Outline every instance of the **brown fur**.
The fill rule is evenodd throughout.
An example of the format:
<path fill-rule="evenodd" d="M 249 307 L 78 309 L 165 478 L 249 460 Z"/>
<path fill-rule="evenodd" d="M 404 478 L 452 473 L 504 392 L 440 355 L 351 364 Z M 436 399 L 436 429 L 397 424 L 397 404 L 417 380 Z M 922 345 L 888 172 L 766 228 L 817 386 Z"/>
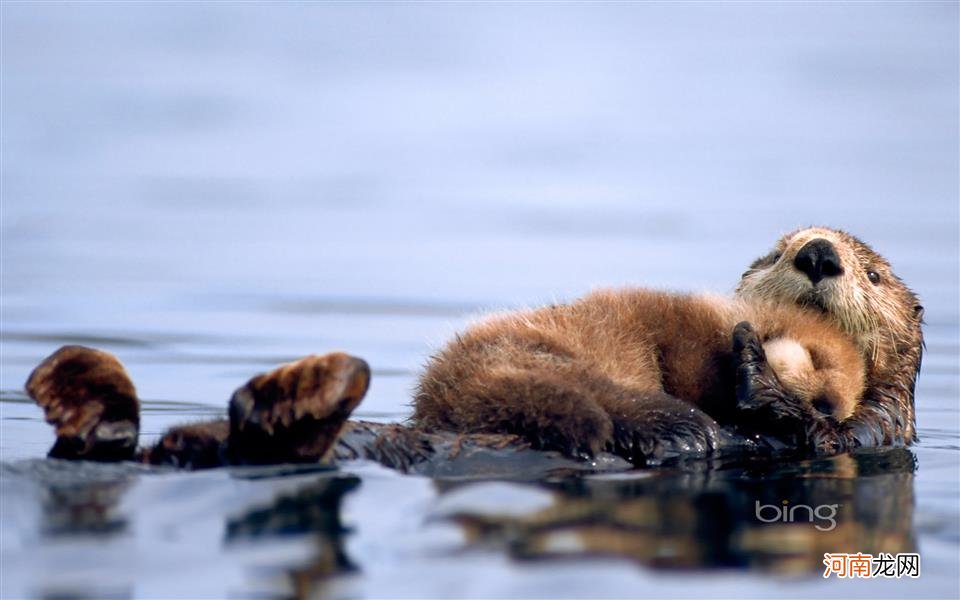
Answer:
<path fill-rule="evenodd" d="M 632 289 L 596 292 L 576 302 L 493 317 L 468 329 L 431 361 L 418 384 L 413 421 L 422 427 L 469 432 L 504 432 L 525 436 L 534 446 L 587 455 L 606 448 L 636 460 L 665 450 L 664 444 L 697 450 L 715 447 L 717 424 L 760 419 L 764 408 L 782 422 L 787 416 L 800 422 L 807 439 L 798 442 L 831 452 L 853 445 L 910 443 L 914 437 L 912 388 L 921 360 L 920 308 L 914 295 L 893 274 L 887 262 L 850 234 L 823 228 L 809 228 L 784 236 L 769 255 L 755 262 L 743 278 L 735 300 Z M 815 282 L 793 262 L 805 243 L 822 239 L 835 245 L 842 271 Z M 743 322 L 735 336 L 751 335 L 770 352 L 768 363 L 760 350 L 738 355 L 730 342 L 735 323 Z M 867 274 L 872 271 L 880 277 L 875 284 Z"/>
<path fill-rule="evenodd" d="M 535 446 L 591 455 L 607 447 L 617 450 L 616 438 L 623 434 L 643 436 L 655 431 L 635 431 L 649 426 L 651 414 L 667 414 L 667 423 L 699 428 L 705 420 L 689 408 L 694 407 L 721 421 L 733 421 L 736 408 L 734 373 L 736 365 L 730 335 L 738 321 L 751 321 L 763 339 L 784 338 L 797 341 L 815 357 L 815 368 L 794 392 L 807 402 L 819 401 L 838 410 L 840 419 L 850 414 L 862 391 L 863 361 L 847 337 L 820 317 L 789 307 L 635 289 L 598 291 L 574 303 L 493 317 L 470 328 L 433 359 L 420 381 L 413 420 L 423 427 L 470 432 L 506 432 L 526 436 Z M 703 441 L 713 447 L 709 434 Z"/>
<path fill-rule="evenodd" d="M 920 367 L 923 347 L 922 324 L 923 309 L 917 297 L 893 272 L 889 263 L 862 241 L 845 232 L 818 227 L 799 230 L 781 238 L 770 253 L 755 261 L 744 275 L 737 290 L 737 295 L 749 301 L 760 298 L 798 305 L 810 312 L 819 313 L 854 340 L 866 362 L 866 390 L 851 417 L 844 422 L 845 433 L 853 444 L 871 446 L 910 443 L 916 439 L 914 405 L 914 386 Z M 839 255 L 843 273 L 814 284 L 794 267 L 793 259 L 804 244 L 816 239 L 824 239 L 832 243 Z M 875 284 L 868 275 L 871 271 L 878 276 Z"/>
<path fill-rule="evenodd" d="M 789 234 L 744 274 L 736 299 L 670 294 L 645 290 L 598 291 L 575 303 L 493 317 L 467 330 L 434 359 L 422 377 L 415 401 L 414 428 L 357 423 L 345 430 L 352 441 L 339 444 L 337 456 L 367 456 L 403 468 L 436 455 L 440 446 L 452 460 L 464 446 L 493 449 L 530 445 L 587 455 L 607 448 L 635 462 L 668 453 L 702 453 L 717 447 L 723 424 L 746 433 L 789 432 L 793 446 L 834 452 L 857 445 L 907 444 L 915 439 L 913 393 L 922 353 L 922 306 L 882 259 L 855 237 L 820 227 Z M 370 370 L 362 360 L 340 353 L 308 357 L 253 378 L 231 398 L 229 419 L 172 428 L 139 458 L 146 462 L 197 468 L 225 464 L 327 460 L 348 416 L 366 393 Z M 139 422 L 139 405 L 133 385 L 119 361 L 107 352 L 67 345 L 40 363 L 25 386 L 58 430 L 51 456 L 111 461 L 133 458 Z M 807 241 L 829 240 L 838 252 L 836 271 L 821 280 L 802 273 L 794 260 Z"/>
<path fill-rule="evenodd" d="M 230 461 L 262 464 L 288 462 L 313 462 L 325 459 L 347 418 L 366 393 L 370 379 L 370 370 L 365 361 L 343 353 L 336 352 L 320 356 L 313 355 L 282 366 L 268 373 L 255 377 L 235 392 L 230 402 Z"/>
<path fill-rule="evenodd" d="M 131 458 L 135 452 L 139 427 L 139 404 L 134 386 L 122 364 L 112 355 L 102 351 L 73 345 L 62 347 L 36 367 L 29 377 L 25 387 L 27 392 L 44 411 L 47 422 L 55 426 L 57 441 L 49 456 L 61 458 L 84 458 L 94 460 L 119 460 Z"/>
<path fill-rule="evenodd" d="M 157 465 L 170 465 L 183 468 L 200 469 L 220 466 L 226 463 L 229 443 L 230 423 L 225 418 L 209 421 L 172 427 L 151 447 L 144 449 L 138 458 L 140 462 Z"/>
<path fill-rule="evenodd" d="M 322 461 L 328 458 L 346 420 L 365 394 L 370 380 L 369 366 L 362 360 L 340 352 L 324 355 L 311 355 L 253 378 L 235 392 L 229 406 L 229 418 L 171 427 L 153 447 L 142 450 L 136 458 L 141 462 L 193 468 L 204 468 L 230 464 L 251 464 Z M 50 457 L 110 461 L 135 458 L 139 405 L 133 385 L 119 360 L 110 353 L 80 346 L 65 346 L 43 361 L 32 373 L 26 386 L 28 392 L 44 410 L 47 421 L 56 426 L 57 440 L 50 453 Z"/>

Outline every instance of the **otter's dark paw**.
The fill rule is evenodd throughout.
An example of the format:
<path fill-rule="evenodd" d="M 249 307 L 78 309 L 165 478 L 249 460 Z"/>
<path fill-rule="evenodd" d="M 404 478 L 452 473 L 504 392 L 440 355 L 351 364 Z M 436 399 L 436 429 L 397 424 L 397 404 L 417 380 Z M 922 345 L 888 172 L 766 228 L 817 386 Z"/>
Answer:
<path fill-rule="evenodd" d="M 153 446 L 144 450 L 139 458 L 141 462 L 157 465 L 170 465 L 182 468 L 201 469 L 223 466 L 227 462 L 225 454 L 229 431 L 229 422 L 223 419 L 170 428 Z"/>
<path fill-rule="evenodd" d="M 856 446 L 851 430 L 842 423 L 838 423 L 833 417 L 823 417 L 815 416 L 808 420 L 807 431 L 807 449 L 818 455 L 828 456 L 848 451 Z"/>
<path fill-rule="evenodd" d="M 608 450 L 639 465 L 673 456 L 703 456 L 709 454 L 720 447 L 722 438 L 720 426 L 707 414 L 686 402 L 665 394 L 635 399 L 630 405 L 618 406 L 611 414 L 614 426 L 613 441 Z"/>
<path fill-rule="evenodd" d="M 120 361 L 113 354 L 81 346 L 64 346 L 43 361 L 31 374 L 26 384 L 26 391 L 44 411 L 46 421 L 55 426 L 57 439 L 49 454 L 53 458 L 118 461 L 132 458 L 136 449 L 139 426 L 139 404 L 134 386 Z"/>
<path fill-rule="evenodd" d="M 795 432 L 804 422 L 809 413 L 805 404 L 798 398 L 784 389 L 766 359 L 760 339 L 749 322 L 740 322 L 734 329 L 732 338 L 733 350 L 736 362 L 736 389 L 737 409 L 750 419 L 748 424 L 761 433 Z"/>
<path fill-rule="evenodd" d="M 733 350 L 737 361 L 736 390 L 739 428 L 749 434 L 757 433 L 774 436 L 793 447 L 823 455 L 829 455 L 844 451 L 850 447 L 842 427 L 830 416 L 826 416 L 783 388 L 766 359 L 759 337 L 748 322 L 741 322 L 735 328 L 733 334 Z"/>
<path fill-rule="evenodd" d="M 321 356 L 309 356 L 252 379 L 234 393 L 229 406 L 230 430 L 227 453 L 231 461 L 236 463 L 269 464 L 288 462 L 314 462 L 325 458 L 347 418 L 366 393 L 370 378 L 369 366 L 362 360 L 340 352 Z"/>
<path fill-rule="evenodd" d="M 518 429 L 508 429 L 512 433 L 516 433 L 528 441 L 533 448 L 558 451 L 568 456 L 583 459 L 590 459 L 601 451 L 610 439 L 613 428 L 609 416 L 599 407 L 590 402 L 583 402 L 578 408 L 553 412 L 540 412 L 531 422 L 527 422 Z"/>

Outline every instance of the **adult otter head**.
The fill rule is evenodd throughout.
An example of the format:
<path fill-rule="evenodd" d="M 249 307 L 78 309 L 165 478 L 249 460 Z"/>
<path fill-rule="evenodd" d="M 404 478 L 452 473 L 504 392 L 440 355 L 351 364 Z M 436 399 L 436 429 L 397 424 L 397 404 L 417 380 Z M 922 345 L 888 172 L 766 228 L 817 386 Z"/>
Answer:
<path fill-rule="evenodd" d="M 901 438 L 908 443 L 914 438 L 913 396 L 915 380 L 920 368 L 923 341 L 921 328 L 923 311 L 917 297 L 894 273 L 889 263 L 862 241 L 845 232 L 823 227 L 810 227 L 783 236 L 768 254 L 756 260 L 743 275 L 737 290 L 739 297 L 791 303 L 822 313 L 855 340 L 866 362 L 868 391 L 864 400 L 890 404 L 897 408 L 894 438 Z"/>

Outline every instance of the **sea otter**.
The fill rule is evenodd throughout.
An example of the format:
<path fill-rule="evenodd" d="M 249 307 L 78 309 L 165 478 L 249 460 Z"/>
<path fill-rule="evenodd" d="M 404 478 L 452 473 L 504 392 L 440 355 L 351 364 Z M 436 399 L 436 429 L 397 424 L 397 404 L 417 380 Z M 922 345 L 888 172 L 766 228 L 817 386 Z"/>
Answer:
<path fill-rule="evenodd" d="M 913 293 L 891 272 L 889 264 L 852 235 L 825 228 L 809 228 L 786 235 L 744 274 L 734 300 L 638 290 L 596 292 L 575 303 L 494 317 L 467 330 L 430 362 L 421 378 L 410 425 L 383 425 L 345 421 L 366 391 L 370 370 L 362 360 L 340 353 L 308 357 L 251 380 L 232 396 L 228 419 L 172 428 L 151 448 L 137 452 L 138 406 L 133 386 L 118 360 L 103 352 L 71 345 L 56 352 L 33 371 L 26 388 L 58 430 L 51 456 L 100 460 L 138 459 L 145 462 L 198 468 L 225 464 L 317 461 L 339 456 L 365 456 L 401 468 L 436 456 L 440 448 L 451 457 L 463 447 L 496 448 L 530 446 L 580 457 L 608 450 L 637 463 L 668 453 L 708 453 L 726 441 L 762 435 L 803 450 L 834 452 L 859 445 L 908 444 L 914 439 L 913 386 L 920 365 L 922 309 Z"/>
<path fill-rule="evenodd" d="M 764 352 L 773 374 L 769 382 L 798 400 L 797 406 L 808 406 L 841 422 L 852 415 L 864 390 L 864 360 L 850 338 L 823 318 L 792 306 L 633 289 L 597 291 L 575 302 L 491 318 L 468 329 L 431 360 L 415 394 L 413 421 L 422 428 L 476 433 L 510 432 L 529 440 L 535 447 L 590 457 L 605 449 L 633 460 L 672 449 L 709 450 L 719 445 L 722 425 L 748 425 L 764 433 L 773 433 L 779 419 L 772 413 L 761 426 L 756 388 L 765 381 L 738 383 L 737 370 L 757 363 Z M 738 400 L 737 388 L 750 392 Z M 790 423 L 803 423 L 798 415 Z"/>
<path fill-rule="evenodd" d="M 789 443 L 827 452 L 855 445 L 910 443 L 914 437 L 913 388 L 922 350 L 921 308 L 915 295 L 893 274 L 888 263 L 858 239 L 841 231 L 810 227 L 784 236 L 770 253 L 753 263 L 743 276 L 734 299 L 672 294 L 635 289 L 596 292 L 578 301 L 490 318 L 468 329 L 431 360 L 416 392 L 413 422 L 424 428 L 469 432 L 510 432 L 524 437 L 537 447 L 590 456 L 605 448 L 635 461 L 668 448 L 707 450 L 716 447 L 722 426 L 786 436 Z"/>
<path fill-rule="evenodd" d="M 853 339 L 866 363 L 866 389 L 851 417 L 844 420 L 837 432 L 842 446 L 908 445 L 917 440 L 915 425 L 914 394 L 915 382 L 920 370 L 924 344 L 922 330 L 924 308 L 917 297 L 893 271 L 889 262 L 860 240 L 846 232 L 814 226 L 782 237 L 770 252 L 755 261 L 743 275 L 736 292 L 739 297 L 749 300 L 759 298 L 794 304 L 809 312 L 820 314 Z"/>

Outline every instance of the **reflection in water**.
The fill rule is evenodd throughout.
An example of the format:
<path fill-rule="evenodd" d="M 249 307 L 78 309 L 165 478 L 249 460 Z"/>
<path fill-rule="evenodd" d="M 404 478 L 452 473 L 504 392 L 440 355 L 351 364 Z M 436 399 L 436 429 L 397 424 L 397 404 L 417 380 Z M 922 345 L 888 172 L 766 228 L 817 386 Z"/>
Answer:
<path fill-rule="evenodd" d="M 109 548 L 131 533 L 131 516 L 121 501 L 144 470 L 130 464 L 101 464 L 55 460 L 33 460 L 4 464 L 0 468 L 0 486 L 5 490 L 0 504 L 5 512 L 11 510 L 20 527 L 10 539 L 4 539 L 3 578 L 17 580 L 27 573 L 28 589 L 0 595 L 4 597 L 22 597 L 26 595 L 47 599 L 72 598 L 128 598 L 133 596 L 133 586 L 127 577 L 107 574 L 102 559 L 110 554 Z M 53 555 L 58 551 L 69 557 L 69 564 L 60 564 L 53 572 L 43 556 Z M 16 517 L 35 513 L 26 507 L 39 509 L 35 535 L 32 529 L 33 520 Z M 16 556 L 21 553 L 17 541 L 33 540 L 29 554 Z"/>
<path fill-rule="evenodd" d="M 113 535 L 121 533 L 128 527 L 127 517 L 116 510 L 119 500 L 130 485 L 131 480 L 125 479 L 117 481 L 97 481 L 83 484 L 61 485 L 52 485 L 43 490 L 43 515 L 42 530 L 44 534 L 50 537 L 81 534 L 94 535 Z"/>
<path fill-rule="evenodd" d="M 219 597 L 234 591 L 245 597 L 262 593 L 266 597 L 310 597 L 321 593 L 328 577 L 356 570 L 343 547 L 346 531 L 339 516 L 342 498 L 360 485 L 360 479 L 337 471 L 326 465 L 279 465 L 214 470 L 203 473 L 185 473 L 130 463 L 111 464 L 43 459 L 0 464 L 0 500 L 6 525 L 13 534 L 0 539 L 0 564 L 4 565 L 3 597 L 81 598 L 128 597 Z M 168 572 L 204 568 L 227 574 L 222 581 L 168 580 Z M 35 558 L 36 554 L 56 556 L 61 566 L 51 578 L 48 561 Z M 246 497 L 267 492 L 267 505 L 250 505 Z M 245 507 L 241 514 L 228 514 L 237 505 Z"/>
<path fill-rule="evenodd" d="M 916 466 L 914 455 L 907 449 L 886 449 L 781 465 L 771 462 L 751 464 L 750 460 L 717 465 L 699 472 L 646 471 L 638 473 L 564 479 L 544 484 L 554 493 L 551 506 L 517 516 L 490 511 L 460 510 L 450 517 L 463 528 L 471 545 L 500 545 L 516 559 L 570 558 L 597 555 L 624 557 L 655 568 L 695 568 L 748 567 L 779 572 L 801 573 L 822 569 L 823 552 L 915 552 L 913 476 Z M 459 483 L 437 484 L 448 489 L 463 487 Z"/>
<path fill-rule="evenodd" d="M 269 507 L 252 509 L 239 517 L 229 519 L 226 528 L 226 543 L 234 543 L 283 536 L 309 534 L 315 536 L 315 552 L 307 564 L 291 567 L 287 572 L 295 598 L 305 598 L 317 595 L 328 578 L 334 575 L 355 570 L 343 547 L 344 536 L 348 530 L 341 524 L 340 507 L 343 496 L 359 486 L 360 479 L 353 476 L 339 476 L 317 481 L 292 493 L 277 496 Z"/>
<path fill-rule="evenodd" d="M 227 469 L 196 473 L 44 460 L 2 465 L 7 499 L 40 508 L 42 540 L 24 545 L 9 542 L 5 559 L 13 561 L 28 546 L 59 557 L 65 566 L 54 580 L 47 579 L 47 563 L 20 560 L 13 571 L 21 581 L 10 590 L 32 589 L 38 595 L 91 595 L 222 596 L 229 593 L 267 597 L 315 597 L 339 593 L 357 581 L 388 581 L 398 564 L 420 574 L 432 572 L 438 540 L 447 559 L 450 528 L 464 532 L 467 553 L 490 547 L 520 561 L 573 560 L 602 556 L 628 560 L 653 569 L 735 569 L 748 576 L 758 571 L 805 574 L 819 579 L 824 552 L 915 553 L 917 545 L 913 524 L 916 459 L 909 449 L 887 449 L 806 461 L 789 461 L 738 457 L 614 473 L 548 475 L 523 481 L 436 479 L 429 483 L 418 477 L 377 477 L 359 493 L 360 478 L 342 472 L 298 466 Z M 364 542 L 350 548 L 340 512 L 346 494 L 357 493 L 360 509 L 372 503 L 384 511 L 361 510 L 354 516 Z M 414 532 L 430 513 L 449 524 L 437 538 L 416 534 L 400 552 L 387 550 L 399 531 Z M 170 570 L 196 568 L 223 574 L 206 582 L 168 580 Z M 438 576 L 431 595 L 442 596 L 453 576 Z M 423 502 L 436 504 L 428 514 L 409 510 Z M 361 570 L 365 577 L 342 580 L 338 576 Z M 400 562 L 384 571 L 383 555 Z M 399 529 L 389 524 L 401 519 L 414 519 Z M 376 555 L 363 549 L 376 539 Z M 385 531 L 384 538 L 370 538 L 370 531 Z M 130 550 L 135 546 L 147 560 L 139 560 Z M 250 505 L 251 494 L 268 501 Z M 438 487 L 439 498 L 431 498 L 430 485 Z M 922 560 L 937 560 L 935 552 Z"/>
<path fill-rule="evenodd" d="M 119 508 L 122 497 L 133 485 L 140 475 L 150 471 L 141 465 L 130 463 L 106 463 L 76 462 L 48 459 L 0 463 L 0 487 L 4 492 L 2 504 L 5 511 L 10 510 L 23 514 L 21 502 L 40 508 L 39 531 L 44 538 L 51 539 L 89 535 L 107 537 L 123 533 L 128 527 L 128 514 Z"/>

